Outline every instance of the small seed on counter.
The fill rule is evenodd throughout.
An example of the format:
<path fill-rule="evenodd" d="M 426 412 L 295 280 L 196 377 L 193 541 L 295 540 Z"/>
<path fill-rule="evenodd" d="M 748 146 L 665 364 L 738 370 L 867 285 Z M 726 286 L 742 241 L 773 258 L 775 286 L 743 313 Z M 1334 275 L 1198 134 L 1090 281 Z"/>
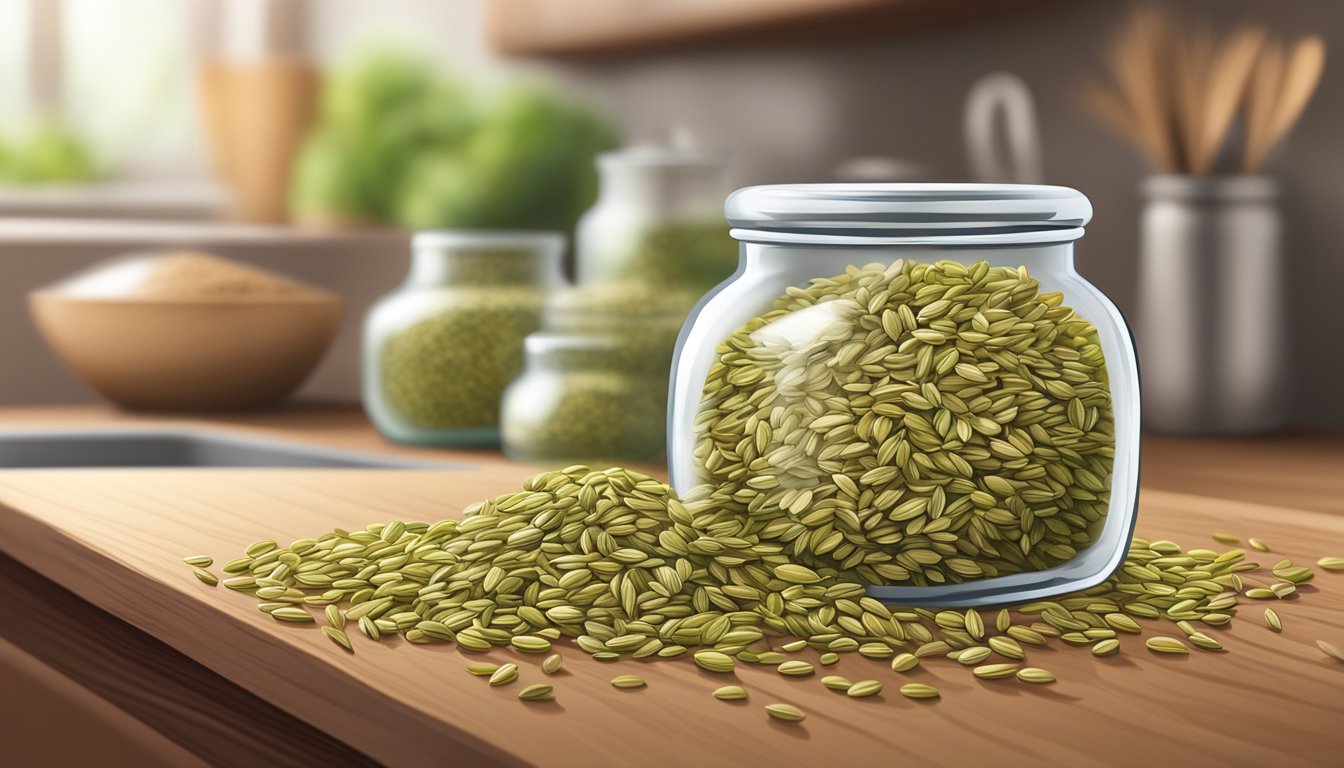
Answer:
<path fill-rule="evenodd" d="M 194 572 L 195 576 L 203 583 L 209 586 L 214 587 L 218 585 L 218 578 L 207 571 L 197 568 Z"/>
<path fill-rule="evenodd" d="M 331 641 L 349 652 L 353 652 L 353 647 L 346 633 L 341 629 L 330 626 L 324 626 L 320 629 Z"/>
<path fill-rule="evenodd" d="M 731 673 L 735 667 L 733 658 L 723 653 L 715 651 L 700 651 L 692 655 L 696 665 L 708 671 L 718 673 Z"/>
<path fill-rule="evenodd" d="M 804 720 L 806 716 L 804 712 L 796 707 L 787 704 L 777 703 L 764 706 L 767 713 L 773 719 L 788 722 L 800 722 Z"/>
<path fill-rule="evenodd" d="M 518 668 L 516 664 L 510 663 L 505 663 L 497 668 L 490 676 L 488 681 L 490 686 L 497 687 L 507 685 L 517 680 L 518 676 Z"/>
<path fill-rule="evenodd" d="M 184 563 L 200 568 L 207 568 L 214 564 L 213 558 L 207 555 L 191 555 L 183 558 Z"/>
<path fill-rule="evenodd" d="M 1016 675 L 1019 680 L 1026 683 L 1035 684 L 1048 684 L 1056 681 L 1055 676 L 1047 670 L 1041 668 L 1031 667 L 1026 667 L 1017 671 Z"/>
<path fill-rule="evenodd" d="M 1001 663 L 999 664 L 992 664 L 976 667 L 972 670 L 974 675 L 979 678 L 986 679 L 1000 679 L 1014 676 L 1021 668 L 1020 664 Z"/>
<path fill-rule="evenodd" d="M 257 558 L 277 548 L 277 542 L 270 540 L 256 542 L 246 549 L 246 553 L 249 558 Z"/>
<path fill-rule="evenodd" d="M 1282 622 L 1277 612 L 1270 608 L 1265 610 L 1264 617 L 1267 625 L 1275 632 L 1282 632 L 1283 628 Z"/>
<path fill-rule="evenodd" d="M 1091 651 L 1094 656 L 1101 657 L 1113 655 L 1119 651 L 1120 647 L 1119 640 L 1113 638 L 1099 641 L 1093 645 Z"/>
<path fill-rule="evenodd" d="M 822 677 L 820 681 L 824 687 L 832 690 L 847 691 L 854 683 L 845 677 L 832 675 Z"/>
<path fill-rule="evenodd" d="M 906 672 L 917 668 L 920 664 L 920 659 L 914 655 L 909 653 L 901 653 L 892 659 L 891 664 L 892 670 L 896 672 Z"/>
<path fill-rule="evenodd" d="M 315 620 L 311 613 L 301 608 L 288 605 L 270 611 L 271 616 L 277 620 L 294 623 L 313 623 Z"/>
<path fill-rule="evenodd" d="M 904 684 L 899 690 L 901 694 L 907 698 L 920 699 L 925 699 L 938 698 L 940 695 L 938 689 L 930 685 L 918 683 Z"/>
<path fill-rule="evenodd" d="M 488 677 L 494 674 L 500 667 L 494 664 L 471 664 L 466 667 L 467 671 L 474 676 L 481 676 Z"/>
<path fill-rule="evenodd" d="M 726 701 L 731 701 L 744 700 L 748 698 L 748 692 L 740 686 L 729 685 L 720 687 L 713 692 L 713 696 L 718 699 Z"/>
<path fill-rule="evenodd" d="M 1148 649 L 1157 653 L 1180 654 L 1188 654 L 1189 650 L 1183 643 L 1174 638 L 1163 636 L 1156 636 L 1148 639 L 1145 644 Z"/>
<path fill-rule="evenodd" d="M 804 661 L 791 660 L 783 663 L 777 667 L 777 671 L 781 674 L 786 676 L 799 677 L 808 676 L 814 673 L 813 665 Z"/>
<path fill-rule="evenodd" d="M 847 689 L 847 695 L 852 698 L 862 698 L 872 696 L 882 692 L 884 685 L 882 682 L 875 680 L 864 680 L 855 683 Z"/>
<path fill-rule="evenodd" d="M 542 669 L 545 674 L 549 675 L 553 675 L 560 671 L 563 665 L 563 657 L 559 654 L 552 654 L 545 659 L 542 664 Z"/>
<path fill-rule="evenodd" d="M 1223 650 L 1223 647 L 1219 641 L 1212 637 L 1201 632 L 1197 632 L 1188 636 L 1188 640 L 1194 645 L 1199 648 L 1212 651 Z"/>
<path fill-rule="evenodd" d="M 535 684 L 523 688 L 518 694 L 519 699 L 525 701 L 546 701 L 554 699 L 553 687 L 545 684 Z"/>
<path fill-rule="evenodd" d="M 611 686 L 622 689 L 629 689 L 645 687 L 646 683 L 643 679 L 635 675 L 627 675 L 616 676 L 611 681 Z"/>

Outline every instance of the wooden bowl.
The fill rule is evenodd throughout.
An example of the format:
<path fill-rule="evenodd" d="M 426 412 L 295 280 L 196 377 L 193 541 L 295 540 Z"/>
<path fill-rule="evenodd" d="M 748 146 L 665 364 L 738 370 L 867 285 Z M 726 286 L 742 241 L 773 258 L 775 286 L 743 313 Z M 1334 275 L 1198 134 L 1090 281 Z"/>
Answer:
<path fill-rule="evenodd" d="M 196 298 L 185 300 L 75 297 L 41 289 L 29 295 L 29 309 L 42 334 L 64 364 L 97 393 L 123 407 L 136 410 L 179 411 L 236 410 L 258 408 L 277 403 L 298 388 L 322 358 L 338 330 L 343 312 L 342 299 L 329 293 L 315 293 L 292 296 Z"/>

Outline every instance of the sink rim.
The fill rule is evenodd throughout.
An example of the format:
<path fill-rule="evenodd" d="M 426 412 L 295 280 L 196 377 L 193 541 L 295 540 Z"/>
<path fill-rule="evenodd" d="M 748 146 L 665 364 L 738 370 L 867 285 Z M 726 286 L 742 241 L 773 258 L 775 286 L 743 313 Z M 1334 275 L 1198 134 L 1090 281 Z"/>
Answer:
<path fill-rule="evenodd" d="M 465 471 L 473 468 L 466 464 L 329 446 L 317 443 L 251 434 L 232 430 L 188 425 L 178 426 L 132 425 L 111 427 L 62 426 L 42 427 L 0 427 L 0 444 L 55 438 L 96 441 L 116 439 L 182 441 L 190 443 L 208 443 L 241 450 L 283 450 L 308 458 L 346 463 L 336 466 L 204 464 L 167 465 L 163 464 L 85 465 L 13 467 L 0 464 L 0 471 L 46 471 L 108 469 L 141 470 L 297 470 L 418 470 Z"/>

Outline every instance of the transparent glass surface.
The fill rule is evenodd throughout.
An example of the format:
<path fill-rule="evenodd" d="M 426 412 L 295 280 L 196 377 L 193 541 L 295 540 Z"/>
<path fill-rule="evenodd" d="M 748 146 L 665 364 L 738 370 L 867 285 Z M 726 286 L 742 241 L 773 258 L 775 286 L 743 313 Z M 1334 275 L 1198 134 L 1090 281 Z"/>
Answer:
<path fill-rule="evenodd" d="M 731 274 L 736 266 L 736 249 L 721 215 L 726 166 L 720 158 L 700 153 L 647 146 L 608 153 L 599 158 L 600 194 L 598 201 L 582 218 L 577 229 L 577 275 L 580 283 L 641 280 L 670 289 L 702 294 Z"/>
<path fill-rule="evenodd" d="M 449 232 L 416 235 L 410 272 L 404 284 L 375 303 L 366 317 L 363 347 L 364 405 L 375 426 L 389 439 L 410 444 L 450 446 L 487 446 L 499 443 L 498 415 L 502 392 L 523 368 L 523 339 L 539 328 L 546 296 L 563 282 L 561 267 L 563 236 L 553 233 Z"/>
<path fill-rule="evenodd" d="M 602 463 L 655 460 L 665 447 L 666 401 L 670 356 L 665 351 L 651 359 L 640 333 L 601 333 L 568 334 L 543 332 L 527 337 L 525 371 L 505 392 L 502 410 L 502 436 L 506 454 L 515 460 Z"/>
<path fill-rule="evenodd" d="M 737 275 L 703 300 L 688 320 L 679 338 L 670 395 L 668 450 L 672 484 L 689 498 L 739 465 L 740 499 L 764 495 L 749 511 L 783 525 L 802 523 L 805 549 L 851 553 L 867 533 L 878 540 L 875 558 L 841 557 L 831 565 L 865 563 L 871 595 L 889 602 L 918 605 L 974 605 L 1034 599 L 1099 584 L 1119 566 L 1130 543 L 1136 510 L 1139 449 L 1139 400 L 1134 346 L 1121 314 L 1074 266 L 1073 240 L 1082 235 L 1086 199 L 1072 192 L 1070 222 L 1042 224 L 1049 212 L 1019 216 L 1012 226 L 976 227 L 977 203 L 937 201 L 938 228 L 919 228 L 920 211 L 901 217 L 901 201 L 883 198 L 880 189 L 863 189 L 865 212 L 835 226 L 836 212 L 808 216 L 808 189 L 780 188 L 794 192 L 805 232 L 775 218 L 736 231 L 742 257 Z M 947 308 L 912 296 L 905 329 L 892 295 L 837 293 L 817 302 L 805 290 L 864 266 L 876 271 L 939 263 L 982 276 L 982 284 L 1023 270 L 1038 286 L 1003 288 L 1023 298 L 1059 293 L 1042 301 L 1074 310 L 1063 333 L 1096 330 L 1041 347 L 1030 334 L 1053 332 L 1030 323 L 1064 317 L 1066 312 L 1045 305 L 1018 319 L 988 311 L 993 333 L 959 339 L 946 323 L 952 315 L 964 321 L 976 313 L 952 300 Z M 1028 367 L 1018 376 L 1008 369 L 1018 359 L 989 356 L 986 338 L 999 336 L 1030 364 L 1038 349 L 1063 358 L 1061 382 L 1046 383 L 1056 374 Z M 966 551 L 954 551 L 954 535 L 998 549 L 1009 557 L 983 571 Z M 1042 450 L 1064 469 L 1060 478 L 1044 477 L 1019 454 Z M 948 392 L 925 388 L 944 364 Z M 1020 522 L 1024 541 L 1009 541 L 1000 531 Z M 937 554 L 938 578 L 915 575 Z M 886 310 L 891 310 L 890 345 L 881 341 Z M 732 380 L 736 400 L 727 400 L 717 389 Z M 965 188 L 994 191 L 985 186 L 943 185 L 938 193 Z M 739 206 L 729 199 L 729 217 L 750 215 Z M 790 311 L 778 310 L 791 291 L 795 297 Z M 899 220 L 899 227 L 880 227 L 883 219 Z M 1113 457 L 1096 450 L 1111 441 Z M 956 346 L 960 355 L 938 356 Z"/>

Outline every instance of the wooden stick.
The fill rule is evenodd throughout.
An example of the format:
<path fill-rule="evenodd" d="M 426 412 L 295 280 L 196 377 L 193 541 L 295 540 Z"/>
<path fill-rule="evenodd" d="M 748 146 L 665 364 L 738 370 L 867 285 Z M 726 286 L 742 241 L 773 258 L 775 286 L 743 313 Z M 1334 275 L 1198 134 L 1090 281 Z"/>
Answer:
<path fill-rule="evenodd" d="M 1298 41 L 1294 46 L 1286 62 L 1282 86 L 1270 117 L 1261 160 L 1294 126 L 1310 101 L 1318 84 L 1323 70 L 1325 58 L 1325 45 L 1321 38 L 1313 35 Z"/>
<path fill-rule="evenodd" d="M 1197 173 L 1198 158 L 1201 157 L 1206 115 L 1204 104 L 1212 73 L 1210 65 L 1214 57 L 1215 43 L 1212 31 L 1204 26 L 1191 31 L 1186 37 L 1176 39 L 1173 44 L 1172 75 L 1174 84 L 1173 117 L 1175 140 L 1180 150 L 1180 164 L 1186 172 Z"/>
<path fill-rule="evenodd" d="M 1267 35 L 1262 28 L 1243 28 L 1232 34 L 1220 47 L 1209 63 L 1200 113 L 1200 127 L 1194 150 L 1188 158 L 1190 172 L 1196 175 L 1206 175 L 1211 172 L 1240 105 L 1245 101 L 1247 86 L 1259 55 L 1265 44 Z"/>
<path fill-rule="evenodd" d="M 1251 76 L 1246 102 L 1246 137 L 1241 167 L 1244 173 L 1258 173 L 1271 144 L 1268 138 L 1272 126 L 1275 107 L 1283 80 L 1285 65 L 1282 43 L 1271 41 L 1265 45 Z"/>

